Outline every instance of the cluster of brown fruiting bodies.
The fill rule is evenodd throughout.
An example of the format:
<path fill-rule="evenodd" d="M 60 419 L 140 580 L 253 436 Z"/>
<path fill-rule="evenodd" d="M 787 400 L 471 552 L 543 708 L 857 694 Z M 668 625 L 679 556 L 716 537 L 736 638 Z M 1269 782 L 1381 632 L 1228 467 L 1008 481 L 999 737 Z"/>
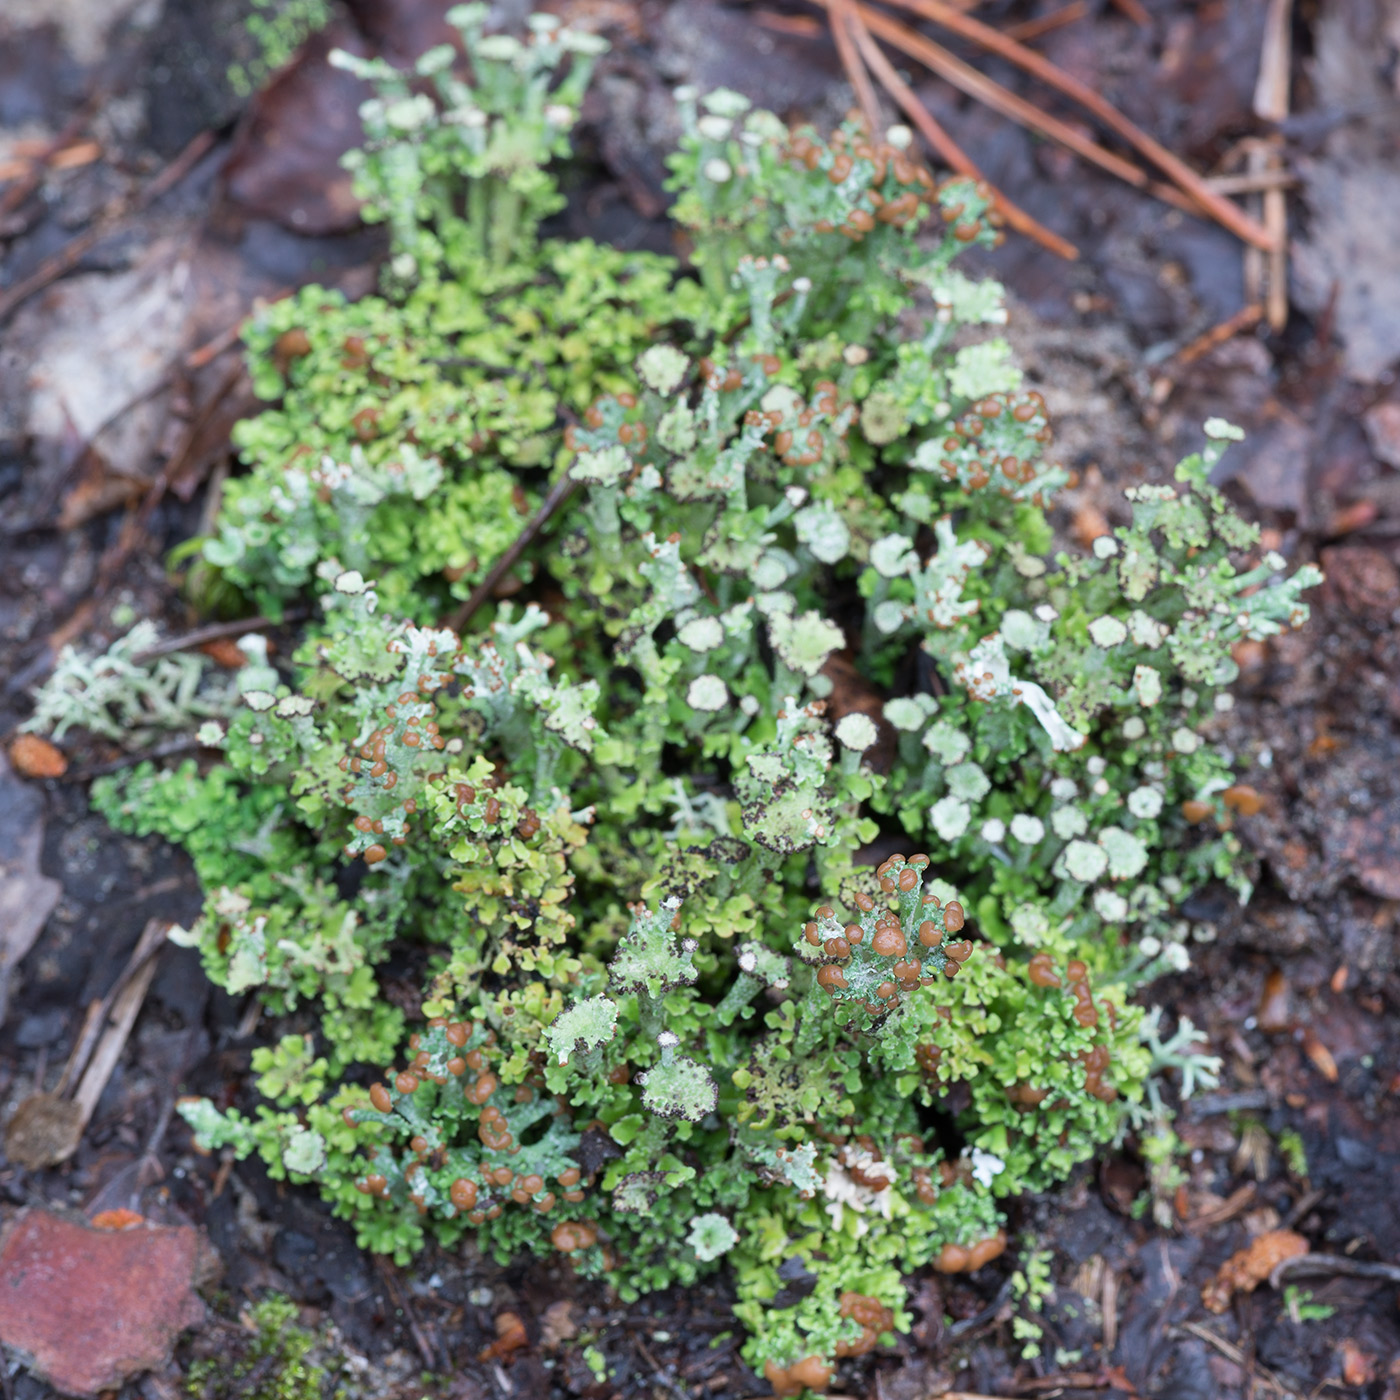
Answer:
<path fill-rule="evenodd" d="M 904 149 L 889 142 L 872 140 L 865 131 L 852 135 L 839 127 L 825 144 L 800 131 L 789 140 L 786 153 L 789 159 L 811 170 L 823 169 L 832 185 L 843 185 L 855 173 L 857 160 L 868 162 L 872 168 L 870 183 L 859 194 L 844 221 L 838 225 L 824 219 L 812 226 L 817 233 L 838 232 L 858 243 L 882 223 L 903 229 L 921 219 L 922 206 L 933 204 L 947 187 L 964 183 L 964 177 L 952 177 L 941 185 Z M 982 230 L 977 218 L 969 216 L 964 202 L 951 202 L 941 207 L 942 218 L 959 242 L 972 243 Z M 1002 241 L 1002 215 L 989 206 L 982 217 L 996 230 L 996 241 Z M 974 188 L 979 199 L 990 206 L 991 188 L 979 180 Z"/>
<path fill-rule="evenodd" d="M 958 901 L 949 901 L 946 908 L 932 891 L 922 894 L 921 910 L 931 916 L 941 914 L 942 929 L 932 916 L 920 921 L 915 936 L 920 947 L 911 954 L 910 943 L 899 915 L 890 907 L 877 913 L 868 948 L 862 949 L 865 931 L 860 921 L 846 924 L 841 933 L 823 938 L 816 920 L 804 925 L 804 937 L 811 946 L 820 947 L 827 960 L 817 973 L 817 984 L 834 997 L 849 987 L 845 969 L 862 953 L 889 961 L 888 976 L 875 987 L 875 1000 L 862 1003 L 871 1015 L 882 1015 L 899 1005 L 901 994 L 938 982 L 938 975 L 926 973 L 923 956 L 939 948 L 945 956 L 941 974 L 952 979 L 970 956 L 974 946 L 967 940 L 945 943 L 945 933 L 959 933 L 965 925 L 965 911 Z M 920 884 L 922 871 L 930 865 L 929 857 L 921 852 L 907 859 L 901 854 L 893 855 L 875 871 L 885 895 L 911 895 Z M 862 916 L 876 911 L 876 899 L 861 892 L 851 901 Z M 815 912 L 820 920 L 835 919 L 833 907 L 824 905 Z"/>
<path fill-rule="evenodd" d="M 500 1088 L 499 1079 L 489 1066 L 486 1052 L 496 1044 L 495 1032 L 487 1029 L 478 1046 L 469 1047 L 473 1029 L 465 1023 L 435 1018 L 428 1023 L 430 1029 L 441 1029 L 449 1044 L 461 1052 L 446 1060 L 447 1075 L 435 1073 L 430 1068 L 432 1057 L 415 1033 L 408 1043 L 415 1055 L 407 1068 L 389 1077 L 399 1095 L 412 1096 L 425 1078 L 439 1085 L 470 1079 L 463 1089 L 463 1098 L 481 1109 L 477 1127 L 478 1137 L 486 1151 L 515 1155 L 520 1151 L 502 1111 L 489 1101 Z M 482 1163 L 479 1181 L 465 1175 L 452 1180 L 448 1193 L 452 1206 L 478 1227 L 501 1216 L 503 1199 L 546 1215 L 560 1201 L 579 1205 L 585 1198 L 582 1171 L 571 1165 L 557 1175 L 555 1192 L 539 1173 L 521 1173 L 506 1165 L 492 1168 Z M 406 1181 L 425 1166 L 446 1166 L 446 1148 L 431 1148 L 426 1138 L 418 1134 L 408 1143 L 413 1158 L 404 1171 Z M 596 1242 L 596 1228 L 563 1221 L 555 1230 L 555 1246 L 568 1251 Z M 355 1183 L 360 1193 L 386 1200 L 390 1194 L 388 1179 L 375 1171 Z M 387 1083 L 379 1082 L 369 1088 L 370 1106 L 378 1113 L 393 1112 L 394 1100 Z M 538 1088 L 526 1083 L 513 1090 L 516 1103 L 525 1104 L 533 1100 Z M 409 1191 L 409 1197 L 421 1215 L 428 1209 L 422 1192 Z M 353 1107 L 343 1110 L 344 1120 L 353 1127 L 358 1122 Z"/>

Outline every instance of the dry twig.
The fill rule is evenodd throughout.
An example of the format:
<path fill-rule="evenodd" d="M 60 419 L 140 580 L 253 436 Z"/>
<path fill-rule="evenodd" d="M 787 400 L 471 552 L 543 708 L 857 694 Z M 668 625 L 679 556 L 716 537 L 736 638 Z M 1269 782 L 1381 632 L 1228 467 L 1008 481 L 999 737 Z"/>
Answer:
<path fill-rule="evenodd" d="M 535 514 L 510 546 L 496 561 L 468 598 L 451 615 L 445 625 L 460 633 L 474 614 L 491 595 L 504 576 L 538 535 L 553 516 L 576 491 L 579 483 L 566 473 L 555 482 Z"/>
<path fill-rule="evenodd" d="M 1087 0 L 1072 0 L 1060 9 L 1038 18 L 1011 25 L 1006 31 L 1011 37 L 1021 42 L 1028 42 L 1054 30 L 1084 18 L 1088 13 Z"/>
<path fill-rule="evenodd" d="M 1110 152 L 1078 130 L 1052 116 L 1001 86 L 929 38 L 862 4 L 861 17 L 872 32 L 921 63 L 955 87 L 1003 115 L 1060 144 L 1132 186 L 1143 189 L 1150 183 L 1147 174 L 1133 163 Z"/>
<path fill-rule="evenodd" d="M 1184 162 L 1157 142 L 1093 89 L 1006 34 L 950 5 L 946 0 L 892 0 L 896 5 L 955 33 L 1012 62 L 1077 102 L 1164 172 L 1197 206 L 1245 241 L 1268 251 L 1274 244 L 1271 235 L 1257 220 L 1216 192 Z"/>
<path fill-rule="evenodd" d="M 51 1093 L 37 1092 L 22 1102 L 7 1126 L 4 1146 L 9 1158 L 33 1170 L 62 1163 L 75 1151 L 118 1062 L 135 1023 L 155 971 L 155 955 L 164 944 L 169 924 L 159 920 L 149 921 L 126 965 L 105 997 L 91 1003 L 58 1085 Z"/>
<path fill-rule="evenodd" d="M 852 32 L 862 56 L 876 77 L 914 125 L 945 162 L 958 173 L 977 179 L 984 179 L 978 168 L 935 120 L 879 49 L 864 22 L 865 7 L 853 4 L 850 13 Z M 996 207 L 1009 225 L 1067 260 L 1077 259 L 1078 252 L 1074 245 L 1047 229 L 1003 194 L 993 189 L 992 194 Z"/>
<path fill-rule="evenodd" d="M 149 182 L 134 198 L 118 200 L 85 231 L 77 235 L 48 258 L 29 276 L 7 289 L 0 297 L 0 325 L 4 324 L 18 307 L 31 297 L 75 269 L 90 250 L 117 229 L 125 218 L 144 209 L 185 178 L 214 145 L 217 138 L 213 131 L 206 130 L 199 133 L 170 164 Z"/>

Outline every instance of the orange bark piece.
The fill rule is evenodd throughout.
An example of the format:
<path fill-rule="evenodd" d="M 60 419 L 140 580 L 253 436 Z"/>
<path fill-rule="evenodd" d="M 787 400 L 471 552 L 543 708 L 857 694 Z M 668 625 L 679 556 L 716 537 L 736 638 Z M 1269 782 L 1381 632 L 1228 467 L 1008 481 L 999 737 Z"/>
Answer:
<path fill-rule="evenodd" d="M 0 1341 L 26 1355 L 33 1369 L 55 1388 L 71 1395 L 87 1396 L 119 1388 L 130 1376 L 165 1365 L 179 1332 L 204 1321 L 204 1308 L 193 1288 L 203 1251 L 199 1231 L 187 1225 L 100 1230 L 44 1210 L 30 1209 L 18 1215 L 0 1250 Z"/>
<path fill-rule="evenodd" d="M 200 652 L 209 657 L 222 669 L 237 670 L 248 664 L 248 658 L 233 638 L 219 638 L 201 644 L 198 648 Z"/>
<path fill-rule="evenodd" d="M 1266 1280 L 1277 1266 L 1286 1259 L 1308 1253 L 1308 1241 L 1295 1232 L 1279 1229 L 1265 1232 L 1225 1262 L 1215 1276 L 1202 1289 L 1202 1301 L 1207 1310 L 1219 1314 L 1226 1311 L 1234 1293 L 1249 1293 Z"/>
<path fill-rule="evenodd" d="M 140 1213 L 123 1208 L 102 1211 L 92 1217 L 92 1224 L 94 1228 L 106 1230 L 124 1230 L 143 1224 L 146 1220 Z"/>
<path fill-rule="evenodd" d="M 497 1340 L 481 1350 L 478 1358 L 484 1361 L 501 1358 L 527 1346 L 528 1338 L 524 1324 L 519 1314 L 505 1310 L 496 1317 L 495 1321 Z"/>
<path fill-rule="evenodd" d="M 16 771 L 25 778 L 38 779 L 59 778 L 67 771 L 68 763 L 62 751 L 49 741 L 33 734 L 19 734 L 10 745 L 10 757 Z"/>

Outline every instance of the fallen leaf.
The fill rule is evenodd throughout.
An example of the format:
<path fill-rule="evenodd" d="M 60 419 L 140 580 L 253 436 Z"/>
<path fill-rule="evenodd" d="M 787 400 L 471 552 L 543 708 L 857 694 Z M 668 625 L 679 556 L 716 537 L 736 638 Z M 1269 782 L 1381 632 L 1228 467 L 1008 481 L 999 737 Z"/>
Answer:
<path fill-rule="evenodd" d="M 1288 980 L 1280 969 L 1274 969 L 1268 974 L 1256 1014 L 1256 1018 L 1259 1029 L 1267 1033 L 1274 1033 L 1287 1030 L 1291 1022 L 1290 994 Z"/>
<path fill-rule="evenodd" d="M 1375 1379 L 1377 1357 L 1363 1351 L 1352 1338 L 1345 1338 L 1341 1344 L 1342 1358 L 1342 1374 L 1345 1384 L 1352 1387 L 1361 1387 L 1369 1384 Z"/>
<path fill-rule="evenodd" d="M 1339 1075 L 1335 1059 L 1327 1047 L 1311 1029 L 1304 1029 L 1302 1041 L 1304 1051 L 1310 1061 L 1322 1076 L 1330 1083 L 1337 1083 Z"/>
<path fill-rule="evenodd" d="M 67 1159 L 76 1148 L 86 1124 L 82 1109 L 70 1099 L 52 1093 L 34 1093 L 21 1102 L 6 1126 L 4 1144 L 6 1156 L 13 1162 L 29 1170 L 41 1170 Z"/>
<path fill-rule="evenodd" d="M 573 1316 L 574 1304 L 572 1300 L 558 1300 L 548 1306 L 541 1320 L 541 1346 L 546 1348 L 553 1347 L 578 1335 L 579 1327 Z"/>
<path fill-rule="evenodd" d="M 100 1230 L 45 1210 L 30 1209 L 19 1214 L 0 1248 L 0 1341 L 24 1354 L 31 1368 L 56 1389 L 78 1397 L 116 1389 L 132 1376 L 166 1364 L 178 1333 L 203 1321 L 205 1309 L 194 1290 L 203 1252 L 199 1230 L 189 1226 L 154 1226 L 125 1230 Z"/>
<path fill-rule="evenodd" d="M 0 753 L 0 1024 L 5 1018 L 10 980 L 18 963 L 28 953 L 62 892 L 61 883 L 42 874 L 39 864 L 43 841 L 43 795 L 14 775 L 6 758 Z"/>
<path fill-rule="evenodd" d="M 238 670 L 247 664 L 249 658 L 241 649 L 234 638 L 221 638 L 204 643 L 197 648 L 200 652 L 210 657 L 221 669 Z"/>
<path fill-rule="evenodd" d="M 518 1314 L 510 1311 L 504 1311 L 495 1318 L 497 1340 L 481 1350 L 478 1358 L 483 1361 L 498 1359 L 527 1346 L 528 1338 L 523 1321 Z"/>
<path fill-rule="evenodd" d="M 266 218 L 305 236 L 347 232 L 360 224 L 360 204 L 353 191 L 352 175 L 341 166 L 341 157 L 363 140 L 358 106 L 370 94 L 366 83 L 328 62 L 333 48 L 364 56 L 367 45 L 348 23 L 335 23 L 306 41 L 290 64 L 275 76 L 255 99 L 223 172 L 230 197 L 246 213 Z"/>
<path fill-rule="evenodd" d="M 1262 1234 L 1248 1246 L 1230 1257 L 1201 1291 L 1202 1302 L 1208 1311 L 1218 1314 L 1225 1312 L 1234 1293 L 1252 1293 L 1284 1259 L 1308 1253 L 1309 1247 L 1305 1238 L 1291 1231 L 1279 1229 Z"/>
<path fill-rule="evenodd" d="M 23 777 L 31 779 L 44 779 L 61 777 L 66 771 L 68 766 L 67 760 L 62 751 L 49 741 L 36 734 L 19 734 L 10 745 L 10 759 L 14 769 Z"/>
<path fill-rule="evenodd" d="M 1071 527 L 1074 537 L 1082 547 L 1089 548 L 1095 539 L 1108 535 L 1110 531 L 1109 521 L 1098 507 L 1090 503 L 1084 503 L 1075 512 Z"/>

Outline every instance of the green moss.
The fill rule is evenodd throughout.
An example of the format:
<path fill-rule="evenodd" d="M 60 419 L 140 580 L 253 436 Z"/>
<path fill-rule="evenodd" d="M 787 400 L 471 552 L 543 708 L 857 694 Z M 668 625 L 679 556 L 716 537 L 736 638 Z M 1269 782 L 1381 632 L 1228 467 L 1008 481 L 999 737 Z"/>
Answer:
<path fill-rule="evenodd" d="M 298 1308 L 287 1296 L 273 1293 L 248 1308 L 244 1321 L 252 1336 L 232 1356 L 196 1361 L 187 1370 L 184 1387 L 192 1400 L 332 1400 L 345 1394 L 336 1381 L 334 1370 L 315 1358 L 324 1352 L 324 1343 L 315 1332 L 298 1324 Z"/>

